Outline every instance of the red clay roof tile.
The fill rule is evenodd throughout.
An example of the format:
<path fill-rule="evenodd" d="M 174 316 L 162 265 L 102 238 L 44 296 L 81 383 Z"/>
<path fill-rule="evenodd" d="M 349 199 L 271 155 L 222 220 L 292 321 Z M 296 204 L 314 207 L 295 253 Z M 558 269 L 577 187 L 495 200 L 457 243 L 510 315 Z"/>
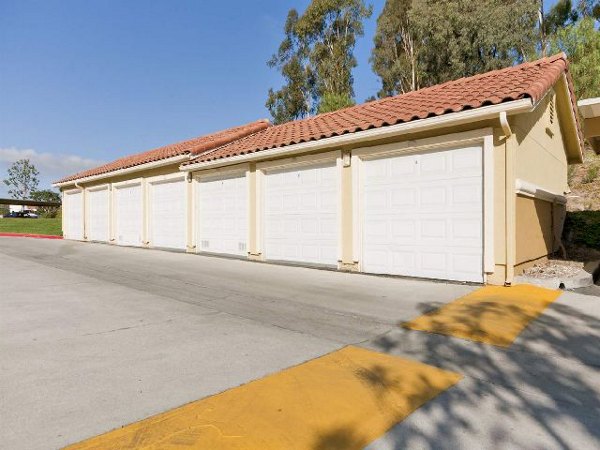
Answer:
<path fill-rule="evenodd" d="M 186 154 L 197 154 L 221 147 L 233 141 L 265 129 L 271 125 L 267 119 L 261 120 L 209 134 L 177 143 L 165 146 L 141 153 L 124 157 L 101 166 L 80 172 L 57 181 L 56 183 L 63 183 L 93 176 L 107 174 L 111 172 L 165 159 Z"/>
<path fill-rule="evenodd" d="M 437 116 L 530 97 L 535 102 L 541 99 L 556 82 L 562 74 L 566 72 L 572 99 L 575 102 L 571 79 L 568 73 L 568 63 L 564 54 L 559 54 L 554 56 L 523 64 L 452 81 L 400 95 L 383 99 L 304 119 L 270 127 L 200 155 L 186 164 L 210 161 L 310 141 Z M 574 102 L 572 106 L 577 119 L 576 106 Z"/>
<path fill-rule="evenodd" d="M 541 99 L 556 82 L 562 74 L 566 72 L 575 118 L 581 142 L 583 140 L 579 124 L 572 81 L 568 71 L 568 61 L 563 53 L 536 61 L 447 82 L 442 84 L 312 117 L 275 126 L 271 126 L 267 120 L 262 120 L 119 159 L 110 163 L 61 179 L 55 183 L 63 183 L 97 175 L 106 174 L 122 169 L 186 154 L 199 156 L 186 164 L 209 161 L 341 135 L 370 129 L 383 127 L 504 102 L 530 98 L 535 102 Z"/>
<path fill-rule="evenodd" d="M 568 65 L 565 53 L 535 61 L 448 82 L 404 94 L 386 98 L 328 113 L 267 128 L 251 135 L 200 155 L 185 164 L 193 164 L 305 142 L 421 119 L 526 98 L 530 98 L 535 102 L 541 99 L 563 73 L 567 74 L 576 120 L 577 116 L 575 100 L 571 78 L 568 74 Z"/>

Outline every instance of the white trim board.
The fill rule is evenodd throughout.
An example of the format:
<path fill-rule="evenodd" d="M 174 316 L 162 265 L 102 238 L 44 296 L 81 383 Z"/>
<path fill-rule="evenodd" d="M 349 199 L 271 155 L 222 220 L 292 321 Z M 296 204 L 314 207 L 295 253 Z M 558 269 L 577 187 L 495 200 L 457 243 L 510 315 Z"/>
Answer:
<path fill-rule="evenodd" d="M 69 186 L 70 185 L 90 182 L 102 179 L 115 177 L 123 175 L 146 170 L 156 168 L 189 160 L 189 155 L 185 154 L 160 160 L 142 164 L 122 169 L 111 171 L 101 174 L 85 177 L 74 179 L 69 181 L 53 183 L 52 186 L 57 187 Z"/>
<path fill-rule="evenodd" d="M 565 195 L 552 192 L 532 183 L 530 183 L 521 179 L 517 179 L 515 182 L 515 190 L 516 194 L 549 202 L 562 204 L 566 204 L 567 200 Z"/>

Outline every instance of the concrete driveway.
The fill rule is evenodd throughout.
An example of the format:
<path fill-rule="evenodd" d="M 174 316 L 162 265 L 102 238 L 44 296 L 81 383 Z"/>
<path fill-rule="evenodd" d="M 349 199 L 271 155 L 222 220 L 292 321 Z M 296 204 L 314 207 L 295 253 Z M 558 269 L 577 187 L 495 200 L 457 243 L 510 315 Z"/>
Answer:
<path fill-rule="evenodd" d="M 416 360 L 465 375 L 461 382 L 429 402 L 370 445 L 368 449 L 423 448 L 597 448 L 600 444 L 600 297 L 566 292 L 506 350 L 448 337 L 401 329 L 397 324 L 476 289 L 471 286 L 351 274 L 157 251 L 72 242 L 0 238 L 0 423 L 1 449 L 44 449 L 64 446 L 293 366 L 351 344 Z"/>

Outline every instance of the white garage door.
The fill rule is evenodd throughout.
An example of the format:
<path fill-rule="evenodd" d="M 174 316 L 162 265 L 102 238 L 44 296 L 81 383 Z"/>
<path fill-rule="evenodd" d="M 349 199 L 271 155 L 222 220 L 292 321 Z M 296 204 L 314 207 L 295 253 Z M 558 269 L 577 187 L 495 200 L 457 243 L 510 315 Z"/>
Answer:
<path fill-rule="evenodd" d="M 186 213 L 186 182 L 182 179 L 172 180 L 172 181 L 152 183 L 149 190 L 150 218 L 149 228 L 150 236 L 150 244 L 155 247 L 171 248 L 178 249 L 185 249 L 187 240 L 186 231 L 187 214 Z"/>
<path fill-rule="evenodd" d="M 265 183 L 264 208 L 264 236 L 265 258 L 272 260 L 290 261 L 331 265 L 337 265 L 338 257 L 338 177 L 335 162 L 330 163 L 271 172 L 267 173 Z"/>
<path fill-rule="evenodd" d="M 88 191 L 88 213 L 89 221 L 88 240 L 106 242 L 109 240 L 109 192 L 108 188 L 102 188 L 104 189 Z"/>
<path fill-rule="evenodd" d="M 142 213 L 143 209 L 142 200 L 142 190 L 140 184 L 122 186 L 115 189 L 114 194 L 115 203 L 114 207 L 115 219 L 115 232 L 117 244 L 122 245 L 138 246 L 142 244 Z"/>
<path fill-rule="evenodd" d="M 472 147 L 415 155 L 410 155 L 364 161 L 362 181 L 363 220 L 362 263 L 365 272 L 477 282 L 483 282 L 482 148 Z"/>
<path fill-rule="evenodd" d="M 243 256 L 247 256 L 248 218 L 248 186 L 245 174 L 238 173 L 220 177 L 202 178 L 198 184 L 196 201 L 197 221 L 197 239 L 199 251 Z"/>
<path fill-rule="evenodd" d="M 65 193 L 66 212 L 65 229 L 65 236 L 67 239 L 78 240 L 83 240 L 84 236 L 83 207 L 84 209 L 83 200 L 83 193 L 80 191 L 69 193 Z"/>

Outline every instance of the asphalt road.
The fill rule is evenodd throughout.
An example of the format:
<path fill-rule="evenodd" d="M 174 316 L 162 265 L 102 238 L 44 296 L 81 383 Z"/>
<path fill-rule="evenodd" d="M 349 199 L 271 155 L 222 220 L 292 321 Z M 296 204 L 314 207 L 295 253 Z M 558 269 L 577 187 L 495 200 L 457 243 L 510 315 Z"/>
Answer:
<path fill-rule="evenodd" d="M 0 238 L 0 449 L 37 449 L 58 448 L 293 366 L 351 344 L 424 362 L 465 375 L 462 381 L 426 404 L 367 448 L 372 449 L 423 448 L 598 448 L 600 443 L 600 297 L 567 291 L 506 350 L 453 338 L 402 329 L 397 324 L 476 289 L 471 286 L 344 273 L 167 252 L 60 241 Z"/>

